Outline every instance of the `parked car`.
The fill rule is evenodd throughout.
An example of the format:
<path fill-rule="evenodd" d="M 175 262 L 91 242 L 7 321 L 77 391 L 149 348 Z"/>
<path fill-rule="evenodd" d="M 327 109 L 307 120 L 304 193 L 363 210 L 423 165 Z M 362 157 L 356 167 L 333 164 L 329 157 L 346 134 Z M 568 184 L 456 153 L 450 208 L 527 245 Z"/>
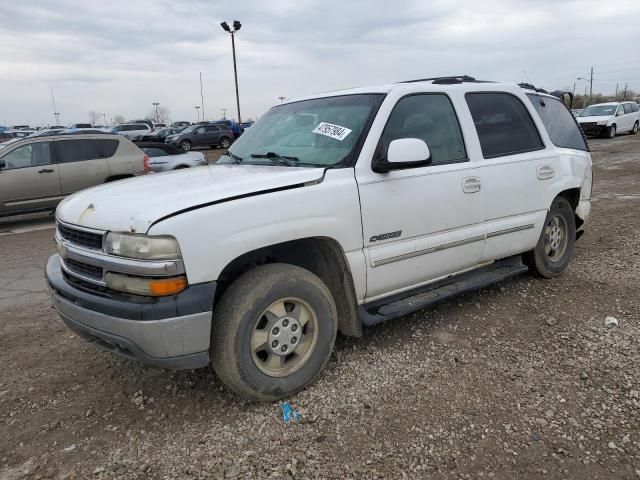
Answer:
<path fill-rule="evenodd" d="M 138 138 L 144 135 L 152 134 L 152 128 L 145 123 L 129 123 L 125 124 L 118 125 L 112 129 L 112 132 L 122 135 L 130 139 Z"/>
<path fill-rule="evenodd" d="M 588 146 L 569 110 L 555 97 L 509 84 L 477 82 L 470 77 L 448 77 L 326 93 L 276 105 L 261 117 L 214 166 L 154 176 L 79 193 L 66 199 L 57 209 L 57 251 L 47 262 L 46 275 L 55 306 L 64 321 L 79 335 L 117 354 L 170 368 L 193 368 L 211 365 L 223 382 L 242 397 L 253 400 L 273 400 L 291 395 L 317 378 L 330 357 L 337 332 L 360 337 L 363 327 L 402 316 L 446 298 L 530 271 L 544 278 L 556 277 L 567 268 L 590 211 L 592 171 Z M 82 215 L 91 206 L 92 215 Z"/>
<path fill-rule="evenodd" d="M 92 124 L 88 123 L 74 123 L 76 124 L 72 124 L 70 128 L 75 129 L 79 129 L 94 128 Z"/>
<path fill-rule="evenodd" d="M 127 139 L 118 135 L 100 134 L 60 134 L 53 136 L 41 136 L 25 138 L 1 145 L 0 152 L 0 217 L 18 214 L 54 210 L 57 204 L 67 195 L 92 186 L 149 172 L 148 159 L 143 152 Z"/>
<path fill-rule="evenodd" d="M 156 142 L 137 142 L 136 144 L 149 158 L 149 164 L 152 171 L 157 172 L 176 170 L 192 167 L 208 165 L 203 153 L 192 151 L 186 152 L 172 145 Z"/>
<path fill-rule="evenodd" d="M 233 132 L 234 138 L 235 140 L 242 134 L 243 130 L 240 124 L 231 120 L 216 120 L 218 121 L 209 122 L 210 124 L 223 125 Z"/>
<path fill-rule="evenodd" d="M 168 126 L 164 123 L 157 123 L 153 125 L 154 130 L 157 129 L 164 128 Z"/>
<path fill-rule="evenodd" d="M 55 135 L 67 130 L 66 128 L 63 128 L 59 129 L 44 129 L 33 133 L 28 137 L 48 136 Z"/>
<path fill-rule="evenodd" d="M 614 138 L 617 134 L 627 132 L 635 135 L 638 131 L 640 123 L 640 109 L 637 103 L 633 102 L 609 102 L 605 103 L 591 105 L 585 108 L 577 118 L 579 124 L 585 135 L 596 136 L 604 136 L 610 138 Z"/>
<path fill-rule="evenodd" d="M 208 124 L 204 125 L 193 125 L 185 129 L 178 134 L 171 135 L 167 136 L 165 142 L 178 147 L 185 151 L 189 151 L 196 146 L 205 146 L 229 148 L 234 138 L 233 132 L 224 125 Z"/>
<path fill-rule="evenodd" d="M 126 123 L 141 123 L 146 124 L 149 128 L 149 129 L 153 130 L 153 122 L 149 120 L 145 119 L 140 119 L 136 120 L 133 120 Z"/>
<path fill-rule="evenodd" d="M 148 133 L 137 136 L 133 140 L 137 142 L 165 142 L 166 138 L 171 135 L 175 135 L 179 133 L 185 129 L 183 127 L 177 128 L 167 127 Z"/>
<path fill-rule="evenodd" d="M 252 126 L 254 122 L 244 122 L 240 124 L 241 130 L 243 131 L 248 128 Z"/>
<path fill-rule="evenodd" d="M 584 109 L 571 109 L 571 112 L 573 116 L 577 118 L 583 110 Z"/>
<path fill-rule="evenodd" d="M 191 125 L 191 123 L 187 121 L 175 121 L 177 122 L 173 122 L 171 126 L 174 128 L 183 128 L 187 127 Z"/>

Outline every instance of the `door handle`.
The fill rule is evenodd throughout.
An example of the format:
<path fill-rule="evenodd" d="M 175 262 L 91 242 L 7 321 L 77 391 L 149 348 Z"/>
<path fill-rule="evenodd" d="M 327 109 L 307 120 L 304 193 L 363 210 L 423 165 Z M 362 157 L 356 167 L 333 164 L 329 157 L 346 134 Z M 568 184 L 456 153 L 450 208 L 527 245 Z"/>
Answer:
<path fill-rule="evenodd" d="M 55 171 L 52 169 L 41 169 L 43 170 L 39 170 L 38 173 L 52 173 Z"/>
<path fill-rule="evenodd" d="M 553 177 L 555 174 L 555 172 L 552 166 L 548 165 L 542 165 L 537 167 L 537 178 L 541 180 L 549 179 Z"/>
<path fill-rule="evenodd" d="M 479 177 L 472 176 L 474 177 L 467 177 L 463 178 L 462 183 L 462 188 L 465 193 L 475 193 L 480 191 L 481 187 L 481 182 Z"/>

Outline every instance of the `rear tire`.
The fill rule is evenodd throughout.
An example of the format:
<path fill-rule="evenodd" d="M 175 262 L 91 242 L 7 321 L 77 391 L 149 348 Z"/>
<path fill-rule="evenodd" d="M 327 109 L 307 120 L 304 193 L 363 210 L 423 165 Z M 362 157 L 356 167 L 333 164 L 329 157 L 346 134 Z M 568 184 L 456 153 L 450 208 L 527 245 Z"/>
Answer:
<path fill-rule="evenodd" d="M 218 377 L 232 390 L 245 399 L 256 401 L 273 401 L 290 395 L 300 390 L 315 380 L 329 360 L 334 345 L 337 332 L 337 310 L 329 289 L 316 275 L 300 267 L 284 264 L 271 264 L 258 267 L 242 275 L 227 288 L 214 310 L 211 335 L 211 364 Z"/>
<path fill-rule="evenodd" d="M 561 274 L 567 267 L 574 253 L 576 237 L 575 216 L 570 204 L 564 197 L 557 197 L 553 202 L 545 220 L 541 234 L 535 249 L 523 255 L 523 260 L 533 273 L 544 278 L 552 278 Z"/>
<path fill-rule="evenodd" d="M 184 140 L 180 142 L 180 147 L 183 151 L 187 152 L 191 150 L 192 146 L 191 142 L 188 140 Z"/>
<path fill-rule="evenodd" d="M 636 135 L 638 133 L 639 127 L 639 123 L 640 122 L 636 121 L 631 131 L 630 132 L 631 135 Z"/>
<path fill-rule="evenodd" d="M 219 142 L 220 147 L 226 149 L 228 149 L 229 148 L 231 144 L 231 140 L 230 139 L 226 137 L 222 137 Z"/>

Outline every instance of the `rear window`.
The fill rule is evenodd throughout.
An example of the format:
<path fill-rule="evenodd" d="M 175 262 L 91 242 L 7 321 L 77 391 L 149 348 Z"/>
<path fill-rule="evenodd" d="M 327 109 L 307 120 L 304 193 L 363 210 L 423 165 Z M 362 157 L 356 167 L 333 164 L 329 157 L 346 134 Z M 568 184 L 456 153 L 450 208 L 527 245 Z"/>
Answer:
<path fill-rule="evenodd" d="M 576 149 L 587 151 L 588 148 L 583 136 L 573 116 L 562 102 L 553 98 L 540 96 L 535 94 L 527 94 L 543 123 L 553 144 L 559 147 Z"/>
<path fill-rule="evenodd" d="M 543 149 L 544 145 L 537 129 L 529 113 L 521 100 L 514 95 L 504 92 L 479 92 L 477 93 L 467 93 L 465 97 L 473 119 L 479 138 L 484 158 L 491 158 L 510 155 Z"/>
<path fill-rule="evenodd" d="M 76 139 L 72 140 L 60 140 L 56 141 L 56 146 L 57 158 L 59 163 L 67 163 L 112 157 L 115 153 L 119 145 L 119 141 L 114 139 Z"/>

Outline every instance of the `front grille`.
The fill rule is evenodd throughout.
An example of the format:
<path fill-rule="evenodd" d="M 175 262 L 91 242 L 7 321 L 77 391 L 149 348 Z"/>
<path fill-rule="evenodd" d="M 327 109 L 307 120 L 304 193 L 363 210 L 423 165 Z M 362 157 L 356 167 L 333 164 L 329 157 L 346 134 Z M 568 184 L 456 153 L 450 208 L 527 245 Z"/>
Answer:
<path fill-rule="evenodd" d="M 102 249 L 102 245 L 103 235 L 101 234 L 89 232 L 77 229 L 58 223 L 58 231 L 61 237 L 71 243 L 93 249 Z"/>
<path fill-rule="evenodd" d="M 64 262 L 68 269 L 72 272 L 86 277 L 93 278 L 98 280 L 102 280 L 103 274 L 103 268 L 95 266 L 69 259 L 65 259 Z"/>
<path fill-rule="evenodd" d="M 582 130 L 586 132 L 587 131 L 591 132 L 591 131 L 595 130 L 596 126 L 596 122 L 585 122 L 579 124 Z"/>

